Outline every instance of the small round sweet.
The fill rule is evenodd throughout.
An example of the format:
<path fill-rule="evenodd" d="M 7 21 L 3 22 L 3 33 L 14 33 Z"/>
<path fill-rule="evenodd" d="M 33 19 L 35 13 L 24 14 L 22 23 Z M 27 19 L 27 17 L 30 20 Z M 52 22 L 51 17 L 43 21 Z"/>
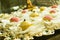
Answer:
<path fill-rule="evenodd" d="M 53 5 L 53 6 L 50 7 L 52 8 L 57 8 L 57 5 Z"/>
<path fill-rule="evenodd" d="M 17 17 L 13 17 L 9 20 L 12 22 L 18 22 L 19 20 L 19 18 Z"/>
<path fill-rule="evenodd" d="M 40 11 L 44 11 L 46 7 L 42 6 L 41 8 L 40 6 Z"/>
<path fill-rule="evenodd" d="M 54 18 L 51 16 L 47 15 L 42 19 L 47 20 L 52 20 Z"/>
<path fill-rule="evenodd" d="M 50 10 L 50 13 L 56 13 L 56 11 L 54 10 Z"/>
<path fill-rule="evenodd" d="M 23 22 L 22 21 L 20 25 L 18 25 L 22 28 L 23 32 L 25 30 L 32 25 L 32 24 L 28 22 L 25 20 Z"/>
<path fill-rule="evenodd" d="M 29 17 L 38 17 L 40 15 L 37 13 L 33 13 L 29 15 L 31 16 Z"/>

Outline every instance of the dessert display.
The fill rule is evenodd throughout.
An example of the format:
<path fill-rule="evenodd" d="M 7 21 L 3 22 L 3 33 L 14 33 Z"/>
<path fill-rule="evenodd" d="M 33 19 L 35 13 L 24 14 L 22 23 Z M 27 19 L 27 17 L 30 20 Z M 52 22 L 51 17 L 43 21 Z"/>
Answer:
<path fill-rule="evenodd" d="M 27 4 L 26 9 L 22 9 L 25 7 L 21 8 L 17 7 L 19 6 L 15 7 L 12 8 L 17 11 L 12 12 L 10 13 L 12 14 L 5 13 L 1 13 L 0 16 L 0 37 L 1 37 L 5 40 L 33 40 L 34 39 L 33 36 L 40 37 L 38 36 L 48 35 L 52 35 L 56 32 L 54 31 L 60 29 L 60 5 L 53 5 L 48 7 L 44 6 L 39 7 L 37 6 L 33 6 L 30 0 L 27 0 Z M 17 9 L 18 9 L 19 10 L 17 10 Z"/>
<path fill-rule="evenodd" d="M 39 9 L 36 5 L 35 9 L 34 7 L 32 11 L 28 9 L 22 10 L 24 9 L 20 9 L 14 12 L 11 12 L 11 14 L 6 14 L 8 13 L 2 14 L 4 13 L 0 14 L 0 36 L 6 37 L 3 39 L 6 40 L 21 40 L 22 37 L 24 39 L 22 40 L 27 40 L 34 39 L 33 36 L 40 36 L 47 35 L 51 35 L 55 33 L 55 29 L 56 30 L 60 29 L 60 5 L 57 5 L 57 8 L 54 4 L 54 6 L 48 7 L 41 7 Z M 41 11 L 42 11 L 42 12 L 41 13 Z M 2 29 L 3 29 L 3 30 L 2 31 Z"/>

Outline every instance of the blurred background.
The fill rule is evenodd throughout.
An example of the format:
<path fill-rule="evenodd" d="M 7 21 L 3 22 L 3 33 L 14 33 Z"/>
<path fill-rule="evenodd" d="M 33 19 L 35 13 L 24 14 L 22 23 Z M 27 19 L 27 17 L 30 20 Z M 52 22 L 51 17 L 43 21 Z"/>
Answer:
<path fill-rule="evenodd" d="M 10 8 L 16 6 L 22 6 L 26 5 L 27 1 L 28 0 L 0 0 L 0 12 L 8 12 L 8 13 L 12 11 Z M 31 0 L 32 4 L 38 6 L 50 6 L 54 4 L 60 4 L 60 0 Z"/>

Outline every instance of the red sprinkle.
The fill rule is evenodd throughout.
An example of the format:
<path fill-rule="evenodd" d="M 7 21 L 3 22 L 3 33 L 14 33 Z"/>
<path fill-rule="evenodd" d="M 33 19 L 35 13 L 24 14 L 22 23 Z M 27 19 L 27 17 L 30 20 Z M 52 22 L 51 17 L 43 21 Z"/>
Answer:
<path fill-rule="evenodd" d="M 19 20 L 19 18 L 17 17 L 13 17 L 9 20 L 12 22 L 18 22 Z"/>
<path fill-rule="evenodd" d="M 55 10 L 51 10 L 50 13 L 56 13 L 56 11 Z"/>
<path fill-rule="evenodd" d="M 44 18 L 48 20 L 52 20 L 54 18 L 50 17 L 52 16 L 46 15 Z"/>
<path fill-rule="evenodd" d="M 53 5 L 53 6 L 50 7 L 52 8 L 57 8 L 57 5 Z"/>

